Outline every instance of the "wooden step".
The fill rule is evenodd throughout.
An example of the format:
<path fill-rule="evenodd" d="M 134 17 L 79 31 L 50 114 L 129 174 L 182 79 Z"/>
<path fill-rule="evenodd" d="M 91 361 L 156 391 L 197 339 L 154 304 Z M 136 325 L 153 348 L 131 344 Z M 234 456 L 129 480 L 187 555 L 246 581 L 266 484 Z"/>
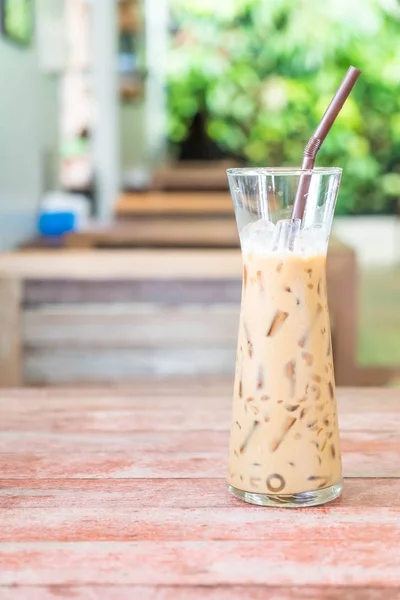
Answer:
<path fill-rule="evenodd" d="M 125 247 L 136 248 L 239 248 L 239 238 L 235 221 L 232 214 L 232 218 L 201 220 L 194 218 L 187 218 L 168 220 L 159 217 L 147 218 L 125 222 L 116 222 L 107 226 L 92 224 L 82 231 L 65 235 L 65 246 L 71 248 L 121 248 Z"/>
<path fill-rule="evenodd" d="M 230 194 L 226 192 L 171 192 L 167 193 L 159 192 L 152 192 L 148 193 L 124 193 L 119 196 L 115 209 L 116 216 L 123 218 L 142 216 L 178 216 L 176 215 L 186 216 L 193 215 L 205 217 L 211 217 L 219 215 L 229 216 L 233 216 L 233 206 Z"/>

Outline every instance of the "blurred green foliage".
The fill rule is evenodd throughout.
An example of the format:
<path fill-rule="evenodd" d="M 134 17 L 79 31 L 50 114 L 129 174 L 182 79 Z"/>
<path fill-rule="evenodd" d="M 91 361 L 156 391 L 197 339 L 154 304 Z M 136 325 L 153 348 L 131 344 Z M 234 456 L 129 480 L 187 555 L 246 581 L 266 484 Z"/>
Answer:
<path fill-rule="evenodd" d="M 3 29 L 6 35 L 10 37 L 15 41 L 22 44 L 29 44 L 32 35 L 33 25 L 33 4 L 32 0 L 3 0 L 2 4 L 3 20 Z"/>
<path fill-rule="evenodd" d="M 362 70 L 362 75 L 318 155 L 318 166 L 343 166 L 344 172 L 337 210 L 341 214 L 392 212 L 400 192 L 400 6 L 396 0 L 236 0 L 171 0 L 173 32 L 168 62 L 168 136 L 173 147 L 185 139 L 193 116 L 199 111 L 206 110 L 208 134 L 226 154 L 246 164 L 270 166 L 300 165 L 304 147 L 349 65 L 353 64 Z"/>

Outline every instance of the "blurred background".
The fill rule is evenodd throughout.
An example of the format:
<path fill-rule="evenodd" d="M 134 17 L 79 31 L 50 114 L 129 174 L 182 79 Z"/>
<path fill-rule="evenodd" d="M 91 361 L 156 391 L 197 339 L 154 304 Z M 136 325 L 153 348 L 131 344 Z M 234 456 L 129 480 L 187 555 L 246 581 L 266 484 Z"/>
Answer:
<path fill-rule="evenodd" d="M 306 143 L 350 63 L 362 69 L 362 76 L 318 155 L 318 165 L 343 167 L 328 269 L 337 380 L 340 385 L 398 385 L 400 381 L 400 4 L 395 0 L 306 0 L 120 0 L 0 0 L 1 35 L 0 40 L 0 385 L 99 383 L 120 383 L 147 376 L 220 376 L 233 374 L 241 282 L 240 252 L 225 170 L 236 165 L 299 166 Z"/>

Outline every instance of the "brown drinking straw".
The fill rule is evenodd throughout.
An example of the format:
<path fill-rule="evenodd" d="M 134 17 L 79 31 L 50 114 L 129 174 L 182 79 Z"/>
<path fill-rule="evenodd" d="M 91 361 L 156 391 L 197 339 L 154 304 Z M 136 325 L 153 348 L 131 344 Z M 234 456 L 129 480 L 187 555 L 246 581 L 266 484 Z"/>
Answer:
<path fill-rule="evenodd" d="M 314 168 L 315 161 L 317 153 L 326 137 L 362 71 L 357 68 L 350 66 L 346 74 L 321 120 L 314 133 L 311 137 L 304 151 L 302 166 L 302 170 L 310 170 Z M 305 173 L 301 175 L 297 191 L 292 214 L 292 219 L 302 219 L 303 217 L 311 181 L 311 173 Z"/>

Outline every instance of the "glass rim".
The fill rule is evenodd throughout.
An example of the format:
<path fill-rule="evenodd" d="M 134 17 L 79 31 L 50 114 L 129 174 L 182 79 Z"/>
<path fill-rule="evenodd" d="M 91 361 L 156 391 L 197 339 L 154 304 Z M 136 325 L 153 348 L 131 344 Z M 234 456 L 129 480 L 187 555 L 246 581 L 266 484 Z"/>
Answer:
<path fill-rule="evenodd" d="M 316 167 L 312 169 L 303 169 L 300 167 L 242 167 L 240 168 L 233 168 L 227 169 L 227 174 L 235 176 L 251 176 L 268 175 L 272 176 L 276 175 L 285 176 L 300 176 L 301 174 L 322 175 L 342 175 L 342 168 L 338 167 Z"/>

